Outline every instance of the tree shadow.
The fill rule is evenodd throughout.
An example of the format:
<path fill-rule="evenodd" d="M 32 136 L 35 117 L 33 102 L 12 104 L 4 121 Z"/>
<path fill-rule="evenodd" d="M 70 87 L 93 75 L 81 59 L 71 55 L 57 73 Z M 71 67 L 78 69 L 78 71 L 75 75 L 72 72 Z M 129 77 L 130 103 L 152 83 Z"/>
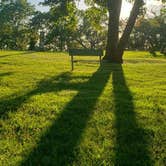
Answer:
<path fill-rule="evenodd" d="M 92 77 L 80 77 L 74 76 L 69 72 L 60 74 L 49 79 L 40 81 L 35 89 L 20 96 L 7 98 L 0 100 L 0 117 L 4 120 L 8 118 L 8 112 L 16 111 L 32 96 L 39 94 L 50 92 L 58 92 L 64 90 L 74 90 L 78 91 L 77 95 L 65 106 L 61 113 L 46 132 L 41 137 L 35 148 L 25 158 L 20 165 L 51 165 L 64 166 L 71 165 L 77 156 L 78 148 L 77 148 L 81 140 L 82 134 L 90 117 L 92 116 L 95 105 L 97 101 L 108 81 L 112 72 L 113 76 L 113 88 L 115 107 L 115 115 L 116 119 L 115 124 L 116 133 L 115 152 L 115 165 L 122 166 L 152 165 L 148 150 L 149 132 L 139 126 L 136 117 L 134 110 L 134 106 L 132 94 L 127 86 L 123 71 L 122 66 L 118 65 L 106 66 L 108 65 L 103 65 L 94 73 Z M 88 79 L 88 81 L 83 83 L 79 82 L 79 79 Z M 72 83 L 71 80 L 75 80 L 78 79 L 77 83 Z"/>
<path fill-rule="evenodd" d="M 0 119 L 8 119 L 8 112 L 14 112 L 18 110 L 21 106 L 23 104 L 27 102 L 30 97 L 35 95 L 44 93 L 49 92 L 56 91 L 54 92 L 59 91 L 65 89 L 67 89 L 68 85 L 68 82 L 70 78 L 70 74 L 71 73 L 67 72 L 51 78 L 47 80 L 43 80 L 38 83 L 36 88 L 22 95 L 16 94 L 3 98 L 0 99 Z M 3 76 L 10 74 L 11 73 L 2 73 Z"/>
<path fill-rule="evenodd" d="M 136 114 L 134 111 L 134 107 L 133 98 L 132 94 L 129 89 L 126 82 L 122 67 L 121 65 L 117 65 L 115 68 L 114 66 L 112 71 L 113 77 L 113 91 L 114 95 L 115 111 L 116 122 L 115 120 L 116 131 L 115 160 L 115 165 L 120 166 L 136 166 L 153 165 L 149 155 L 148 148 L 148 143 L 150 140 L 148 135 L 149 133 L 150 132 L 144 129 L 139 126 L 136 118 Z"/>
<path fill-rule="evenodd" d="M 110 76 L 110 70 L 105 71 L 104 68 L 99 68 L 88 81 L 80 85 L 79 83 L 75 84 L 66 84 L 68 88 L 77 90 L 78 91 L 77 95 L 73 97 L 73 98 L 64 108 L 62 113 L 57 118 L 52 125 L 47 131 L 41 138 L 37 145 L 25 160 L 20 165 L 53 165 L 64 166 L 72 164 L 75 159 L 77 151 L 77 146 L 81 140 L 81 136 L 83 132 L 86 127 L 87 122 L 92 114 L 96 103 L 98 98 L 101 94 Z M 61 85 L 62 88 L 65 89 L 64 85 Z M 62 90 L 61 88 L 58 90 Z"/>

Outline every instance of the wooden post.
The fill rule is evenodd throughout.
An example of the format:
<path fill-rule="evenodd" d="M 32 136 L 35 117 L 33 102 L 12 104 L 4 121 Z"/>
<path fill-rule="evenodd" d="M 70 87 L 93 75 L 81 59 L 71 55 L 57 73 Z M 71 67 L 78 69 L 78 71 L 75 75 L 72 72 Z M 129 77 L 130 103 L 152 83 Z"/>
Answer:
<path fill-rule="evenodd" d="M 72 72 L 74 70 L 74 66 L 73 55 L 71 55 L 71 62 Z"/>

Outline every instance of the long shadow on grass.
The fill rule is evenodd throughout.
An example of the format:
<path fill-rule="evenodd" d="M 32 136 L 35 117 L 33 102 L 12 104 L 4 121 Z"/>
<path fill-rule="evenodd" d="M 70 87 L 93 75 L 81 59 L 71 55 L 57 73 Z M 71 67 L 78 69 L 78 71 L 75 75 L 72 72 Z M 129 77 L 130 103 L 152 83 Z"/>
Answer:
<path fill-rule="evenodd" d="M 56 77 L 53 77 L 47 80 L 44 80 L 38 83 L 37 87 L 33 90 L 22 95 L 16 95 L 5 98 L 0 100 L 0 114 L 2 119 L 4 120 L 8 119 L 8 112 L 15 112 L 34 95 L 50 92 L 58 92 L 62 90 L 77 90 L 78 92 L 76 96 L 66 105 L 61 114 L 43 136 L 37 146 L 22 163 L 21 165 L 53 165 L 64 166 L 69 164 L 73 162 L 77 153 L 77 146 L 81 138 L 81 135 L 86 126 L 88 120 L 93 112 L 94 108 L 98 98 L 101 94 L 109 78 L 111 71 L 104 68 L 99 68 L 93 75 L 92 77 L 80 77 L 74 76 L 70 73 L 64 73 Z M 82 83 L 78 81 L 81 79 L 85 79 L 88 81 Z M 75 83 L 70 83 L 70 80 L 74 80 Z"/>
<path fill-rule="evenodd" d="M 81 140 L 81 136 L 83 132 L 86 127 L 87 122 L 92 114 L 96 103 L 98 98 L 101 94 L 110 76 L 110 70 L 104 70 L 103 68 L 99 68 L 93 75 L 89 80 L 81 85 L 79 84 L 68 84 L 68 87 L 77 90 L 78 94 L 66 105 L 61 114 L 54 122 L 45 134 L 41 137 L 40 141 L 37 146 L 22 163 L 21 165 L 52 165 L 63 166 L 70 165 L 74 161 L 78 151 L 77 146 Z"/>
<path fill-rule="evenodd" d="M 89 79 L 82 77 L 75 77 L 70 73 L 64 73 L 58 76 L 39 82 L 35 89 L 23 95 L 0 100 L 0 112 L 2 117 L 6 120 L 8 111 L 15 111 L 32 96 L 35 95 L 50 92 L 57 92 L 63 90 L 77 90 L 78 94 L 66 105 L 61 114 L 47 131 L 41 138 L 37 145 L 25 160 L 20 165 L 52 165 L 63 166 L 70 165 L 76 158 L 78 150 L 77 147 L 81 139 L 81 135 L 86 127 L 86 124 L 92 114 L 98 98 L 101 94 L 112 72 L 113 76 L 113 82 L 116 122 L 115 126 L 117 131 L 116 137 L 115 154 L 115 165 L 123 166 L 152 165 L 149 155 L 148 148 L 148 143 L 149 139 L 147 131 L 146 131 L 138 125 L 134 111 L 133 97 L 126 83 L 122 68 L 120 65 L 115 65 L 111 67 L 104 66 L 98 69 L 88 81 L 84 83 L 70 83 L 70 80 L 78 79 Z"/>
<path fill-rule="evenodd" d="M 115 165 L 120 166 L 148 166 L 153 165 L 150 159 L 149 153 L 148 150 L 148 141 L 150 141 L 149 137 L 148 136 L 148 131 L 145 130 L 139 126 L 136 119 L 136 115 L 134 111 L 133 97 L 126 83 L 125 77 L 123 71 L 122 66 L 118 65 L 117 65 L 111 69 L 113 69 L 112 73 L 113 75 L 113 89 L 115 106 L 116 128 L 117 132 L 116 135 L 115 156 Z"/>
<path fill-rule="evenodd" d="M 16 112 L 22 105 L 23 104 L 27 102 L 32 96 L 49 92 L 54 92 L 69 88 L 68 87 L 68 82 L 70 78 L 70 73 L 66 72 L 59 75 L 45 80 L 45 79 L 41 81 L 37 84 L 37 87 L 33 90 L 26 92 L 23 94 L 22 95 L 18 94 L 14 94 L 10 96 L 2 98 L 0 98 L 0 118 L 4 119 L 4 120 L 8 119 L 8 112 Z M 2 73 L 2 76 L 5 76 L 9 74 L 10 73 Z M 72 90 L 72 87 L 71 88 Z"/>
<path fill-rule="evenodd" d="M 61 73 L 60 75 L 52 77 L 48 79 L 45 79 L 41 81 L 37 84 L 36 88 L 30 91 L 26 92 L 21 95 L 20 96 L 20 92 L 17 94 L 13 94 L 13 95 L 1 98 L 0 99 L 0 119 L 7 120 L 8 118 L 8 113 L 17 112 L 19 108 L 29 100 L 32 96 L 52 92 L 56 92 L 64 90 L 78 90 L 84 87 L 80 84 L 74 83 L 70 83 L 68 82 L 72 79 L 87 79 L 90 77 L 81 77 L 75 76 L 77 77 L 72 76 L 71 78 L 71 73 L 69 72 L 64 72 L 66 73 Z M 2 73 L 1 75 L 0 73 L 0 77 L 2 76 L 6 76 L 11 74 L 13 73 Z"/>

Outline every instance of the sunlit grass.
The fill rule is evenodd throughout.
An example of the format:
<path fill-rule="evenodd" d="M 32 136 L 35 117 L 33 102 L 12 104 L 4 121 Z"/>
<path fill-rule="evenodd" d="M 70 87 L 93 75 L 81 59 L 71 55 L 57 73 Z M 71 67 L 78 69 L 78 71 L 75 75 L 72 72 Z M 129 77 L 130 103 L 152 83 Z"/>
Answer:
<path fill-rule="evenodd" d="M 99 69 L 99 63 L 83 63 L 79 62 L 75 64 L 75 70 L 71 73 L 70 58 L 66 53 L 21 52 L 15 51 L 0 51 L 0 58 L 0 125 L 1 129 L 0 134 L 0 165 L 4 166 L 11 165 L 58 165 L 88 166 L 92 165 L 96 166 L 117 165 L 157 165 L 164 166 L 166 150 L 165 141 L 166 137 L 165 132 L 166 124 L 165 120 L 166 116 L 166 59 L 160 55 L 156 57 L 150 56 L 148 52 L 126 52 L 123 66 L 117 65 L 104 65 Z M 85 57 L 81 58 L 77 57 L 77 59 L 97 60 L 97 57 Z"/>

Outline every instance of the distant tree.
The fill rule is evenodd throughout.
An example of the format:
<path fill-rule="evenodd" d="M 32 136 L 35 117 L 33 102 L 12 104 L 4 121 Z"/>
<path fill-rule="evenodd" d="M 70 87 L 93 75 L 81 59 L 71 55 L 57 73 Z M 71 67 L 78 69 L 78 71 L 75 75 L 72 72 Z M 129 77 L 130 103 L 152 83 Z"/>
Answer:
<path fill-rule="evenodd" d="M 75 47 L 93 48 L 104 47 L 106 42 L 106 29 L 105 23 L 107 20 L 107 15 L 106 10 L 104 10 L 100 8 L 94 7 L 90 8 L 85 11 L 79 11 L 76 6 L 75 1 L 68 1 L 62 0 L 64 1 L 52 0 L 46 0 L 43 5 L 49 5 L 51 9 L 50 8 L 51 21 L 52 27 L 49 32 L 47 36 L 47 44 L 56 43 L 53 45 L 62 50 L 60 51 L 65 50 L 70 47 Z"/>
<path fill-rule="evenodd" d="M 30 5 L 27 1 L 28 0 L 14 0 L 16 1 L 10 0 L 2 0 L 0 4 L 0 46 L 1 48 L 18 49 L 26 49 L 28 44 L 29 38 L 29 31 L 28 22 L 29 18 L 32 14 L 34 10 L 33 6 Z"/>
<path fill-rule="evenodd" d="M 106 10 L 96 7 L 91 7 L 84 11 L 80 11 L 79 23 L 77 32 L 74 34 L 76 34 L 75 39 L 82 47 L 87 48 L 102 48 L 104 49 L 106 44 L 107 24 L 107 15 Z"/>
<path fill-rule="evenodd" d="M 160 35 L 161 49 L 161 53 L 165 55 L 166 55 L 166 6 L 165 4 L 161 10 L 161 13 L 159 18 L 160 20 Z"/>
<path fill-rule="evenodd" d="M 73 38 L 76 32 L 77 27 L 78 23 L 77 14 L 77 9 L 75 3 L 68 3 L 65 5 L 61 3 L 61 1 L 60 0 L 57 4 L 52 2 L 53 1 L 45 1 L 45 3 L 43 3 L 51 6 L 49 13 L 50 17 L 49 23 L 50 21 L 50 24 L 47 36 L 46 44 L 48 48 L 51 47 L 54 49 L 62 51 L 67 49 L 72 43 Z M 62 5 L 59 5 L 60 4 Z"/>
<path fill-rule="evenodd" d="M 144 49 L 148 50 L 153 54 L 155 55 L 155 51 L 160 51 L 158 50 L 162 49 L 166 42 L 166 35 L 165 31 L 166 27 L 166 19 L 165 21 L 166 16 L 164 12 L 165 8 L 162 8 L 159 16 L 155 13 L 152 14 L 154 14 L 153 18 L 152 15 L 149 19 L 148 16 L 144 17 L 142 17 L 137 21 L 136 25 L 133 30 L 132 34 L 130 38 L 129 46 L 131 49 L 135 49 L 144 50 Z"/>
<path fill-rule="evenodd" d="M 42 33 L 45 37 L 46 34 L 44 34 L 47 29 L 47 31 L 51 30 L 49 28 L 51 23 L 50 22 L 50 16 L 49 12 L 40 12 L 38 11 L 34 13 L 33 16 L 30 21 L 30 37 L 29 50 L 33 50 L 36 49 L 40 50 L 44 50 L 45 49 L 40 47 L 45 47 L 40 45 L 42 44 L 41 43 L 43 43 L 43 45 L 45 45 L 45 41 L 40 41 L 45 39 L 42 39 Z"/>

